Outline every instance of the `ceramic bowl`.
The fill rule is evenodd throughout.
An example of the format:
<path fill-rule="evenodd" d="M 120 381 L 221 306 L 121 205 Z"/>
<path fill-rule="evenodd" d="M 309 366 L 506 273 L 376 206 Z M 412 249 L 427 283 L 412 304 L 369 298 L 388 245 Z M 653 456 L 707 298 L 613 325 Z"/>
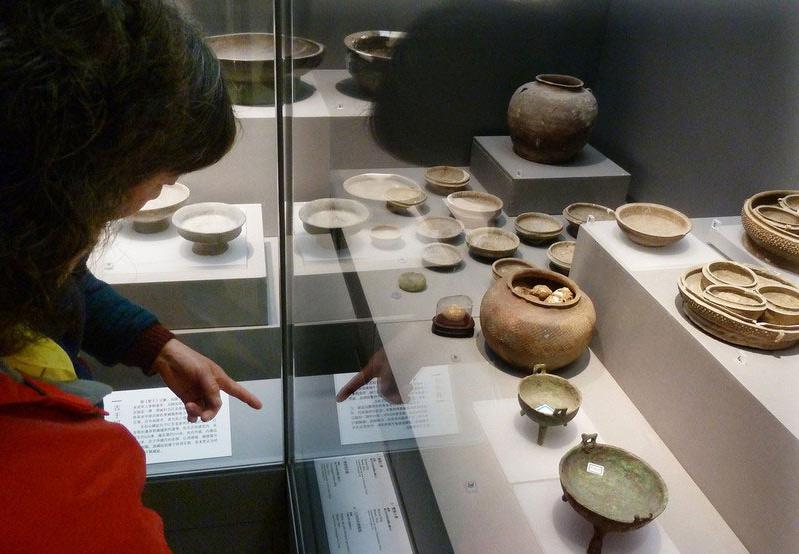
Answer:
<path fill-rule="evenodd" d="M 792 268 L 799 268 L 799 234 L 776 227 L 773 223 L 761 216 L 756 210 L 760 206 L 776 206 L 780 199 L 799 193 L 797 190 L 771 190 L 756 194 L 746 200 L 741 211 L 741 222 L 750 241 L 759 249 L 765 251 L 770 261 L 775 264 L 788 266 Z"/>
<path fill-rule="evenodd" d="M 406 36 L 403 32 L 380 30 L 370 30 L 353 33 L 345 37 L 344 42 L 347 52 L 347 69 L 361 90 L 371 96 L 376 94 L 391 63 L 394 49 Z"/>
<path fill-rule="evenodd" d="M 570 271 L 572 261 L 576 244 L 574 241 L 560 241 L 552 244 L 547 251 L 547 257 L 554 266 L 566 272 Z"/>
<path fill-rule="evenodd" d="M 463 257 L 460 251 L 455 246 L 444 243 L 431 243 L 423 248 L 421 257 L 424 266 L 434 268 L 450 268 L 456 266 L 461 263 Z"/>
<path fill-rule="evenodd" d="M 395 174 L 373 173 L 366 173 L 353 176 L 345 180 L 342 186 L 347 193 L 359 199 L 380 202 L 385 202 L 390 199 L 386 196 L 390 191 L 397 198 L 410 198 L 424 193 L 416 182 L 410 178 Z"/>
<path fill-rule="evenodd" d="M 615 220 L 615 212 L 610 208 L 598 204 L 590 203 L 573 203 L 564 208 L 563 215 L 569 224 L 571 231 L 575 234 L 579 230 L 579 226 L 589 221 L 594 221 Z"/>
<path fill-rule="evenodd" d="M 464 231 L 464 225 L 459 221 L 449 217 L 429 217 L 424 219 L 417 225 L 416 230 L 417 235 L 424 241 L 446 242 L 456 240 Z"/>
<path fill-rule="evenodd" d="M 757 320 L 763 315 L 766 310 L 766 301 L 763 296 L 754 290 L 728 285 L 709 285 L 702 292 L 703 299 L 714 306 L 730 311 L 734 313 L 753 320 Z"/>
<path fill-rule="evenodd" d="M 460 191 L 448 195 L 445 199 L 445 204 L 453 215 L 467 226 L 471 228 L 486 225 L 492 220 L 499 216 L 502 210 L 503 204 L 502 200 L 496 196 L 487 193 L 475 191 Z"/>
<path fill-rule="evenodd" d="M 401 239 L 401 232 L 398 226 L 390 225 L 377 225 L 370 230 L 370 239 L 376 246 L 387 247 L 397 245 Z"/>
<path fill-rule="evenodd" d="M 470 180 L 470 173 L 458 167 L 450 166 L 435 166 L 426 170 L 424 175 L 427 185 L 434 191 L 448 194 L 452 192 L 464 189 L 468 184 Z"/>
<path fill-rule="evenodd" d="M 787 349 L 799 343 L 799 326 L 785 326 L 750 319 L 713 305 L 706 301 L 702 291 L 707 287 L 701 283 L 708 280 L 702 275 L 703 266 L 692 268 L 683 273 L 678 280 L 678 288 L 682 301 L 683 311 L 688 319 L 707 333 L 719 339 L 732 344 L 769 351 Z"/>
<path fill-rule="evenodd" d="M 479 257 L 494 259 L 502 258 L 512 256 L 520 244 L 519 237 L 502 229 L 491 227 L 481 227 L 471 230 L 467 235 L 466 241 L 472 254 Z"/>
<path fill-rule="evenodd" d="M 615 215 L 617 223 L 631 241 L 644 246 L 659 247 L 671 244 L 679 240 L 689 233 L 692 227 L 690 219 L 680 212 L 669 207 L 658 204 L 648 203 L 630 203 L 617 208 Z"/>
<path fill-rule="evenodd" d="M 758 282 L 757 286 L 772 285 L 783 285 L 795 288 L 799 288 L 796 284 L 781 276 L 762 267 L 753 264 L 743 263 L 743 265 L 751 270 L 756 276 Z"/>
<path fill-rule="evenodd" d="M 427 197 L 426 193 L 420 189 L 414 189 L 400 186 L 389 189 L 385 192 L 386 204 L 391 211 L 403 211 L 422 204 L 426 201 Z"/>
<path fill-rule="evenodd" d="M 558 237 L 563 230 L 563 224 L 556 218 L 547 214 L 536 212 L 527 212 L 518 215 L 515 220 L 514 227 L 517 234 L 523 239 L 532 243 L 541 243 Z"/>
<path fill-rule="evenodd" d="M 335 198 L 322 198 L 307 203 L 300 208 L 299 217 L 307 233 L 316 234 L 325 233 L 333 230 L 349 228 L 359 225 L 369 218 L 369 210 L 362 204 L 354 200 Z"/>
<path fill-rule="evenodd" d="M 779 229 L 795 232 L 799 229 L 799 213 L 793 211 L 793 210 L 771 205 L 762 205 L 753 208 L 754 213 L 761 217 L 768 224 Z"/>
<path fill-rule="evenodd" d="M 219 60 L 222 75 L 233 103 L 247 105 L 274 105 L 274 72 L 275 42 L 274 35 L 270 33 L 236 33 L 205 37 L 206 41 Z M 306 38 L 294 37 L 283 44 L 283 51 L 287 53 L 287 66 L 292 67 L 292 74 L 298 78 L 320 64 L 325 50 L 322 44 Z"/>
<path fill-rule="evenodd" d="M 778 325 L 785 325 L 792 326 L 799 325 L 799 289 L 792 287 L 781 285 L 763 285 L 756 290 L 765 298 L 766 306 L 764 317 L 764 321 Z"/>
<path fill-rule="evenodd" d="M 492 274 L 495 279 L 500 279 L 504 277 L 509 277 L 518 271 L 525 269 L 535 268 L 536 266 L 520 258 L 502 258 L 495 261 L 492 265 Z"/>
<path fill-rule="evenodd" d="M 158 197 L 145 203 L 139 211 L 131 217 L 135 231 L 141 233 L 152 233 L 161 231 L 168 228 L 171 216 L 182 206 L 186 203 L 190 195 L 189 187 L 177 182 L 172 185 L 164 185 Z"/>
<path fill-rule="evenodd" d="M 582 399 L 580 391 L 566 379 L 558 376 L 548 374 L 537 366 L 532 374 L 524 378 L 519 382 L 518 391 L 518 399 L 521 409 L 521 413 L 539 424 L 538 444 L 542 446 L 547 427 L 561 425 L 566 426 L 577 414 L 581 405 Z"/>
<path fill-rule="evenodd" d="M 779 198 L 778 203 L 784 208 L 792 211 L 799 214 L 799 194 L 790 194 L 783 197 Z"/>
<path fill-rule="evenodd" d="M 705 265 L 702 269 L 702 285 L 703 289 L 712 284 L 729 285 L 745 288 L 753 289 L 757 284 L 757 278 L 753 271 L 747 267 L 736 262 L 726 261 L 716 261 Z"/>
<path fill-rule="evenodd" d="M 238 237 L 246 220 L 246 214 L 236 206 L 214 202 L 206 202 L 181 207 L 172 215 L 172 222 L 181 236 L 187 240 L 193 242 L 192 251 L 200 255 L 215 255 L 223 253 L 227 250 L 229 242 Z"/>

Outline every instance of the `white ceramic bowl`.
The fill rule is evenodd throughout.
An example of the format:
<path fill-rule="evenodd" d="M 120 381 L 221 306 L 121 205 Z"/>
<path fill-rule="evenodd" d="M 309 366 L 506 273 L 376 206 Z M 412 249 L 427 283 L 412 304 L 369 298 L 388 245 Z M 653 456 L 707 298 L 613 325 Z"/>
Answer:
<path fill-rule="evenodd" d="M 229 242 L 239 236 L 246 219 L 245 213 L 237 207 L 229 204 L 214 202 L 206 202 L 184 206 L 177 210 L 172 217 L 172 222 L 181 236 L 194 243 L 192 249 L 196 254 L 205 255 L 215 255 L 220 254 L 227 250 Z"/>

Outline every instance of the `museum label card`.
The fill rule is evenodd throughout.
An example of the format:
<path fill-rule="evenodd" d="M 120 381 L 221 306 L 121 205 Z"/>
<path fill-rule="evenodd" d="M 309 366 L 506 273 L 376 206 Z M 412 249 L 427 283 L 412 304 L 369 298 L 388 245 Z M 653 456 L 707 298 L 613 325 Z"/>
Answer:
<path fill-rule="evenodd" d="M 453 398 L 448 365 L 423 367 L 411 382 L 412 389 L 405 404 L 392 404 L 383 399 L 378 392 L 378 380 L 374 379 L 359 389 L 345 401 L 337 403 L 337 410 L 341 445 L 454 434 L 459 431 Z M 336 391 L 340 390 L 356 373 L 334 374 L 334 384 Z"/>
<path fill-rule="evenodd" d="M 317 480 L 324 516 L 330 554 L 413 554 L 413 550 L 385 455 L 381 453 L 318 459 L 314 461 Z"/>
<path fill-rule="evenodd" d="M 229 403 L 227 393 L 220 392 L 223 404 L 214 419 L 208 422 L 188 423 L 184 405 L 169 388 L 144 389 L 113 392 L 104 398 L 104 408 L 109 414 L 105 419 L 124 425 L 134 436 L 145 451 L 147 464 L 231 456 L 232 454 Z"/>

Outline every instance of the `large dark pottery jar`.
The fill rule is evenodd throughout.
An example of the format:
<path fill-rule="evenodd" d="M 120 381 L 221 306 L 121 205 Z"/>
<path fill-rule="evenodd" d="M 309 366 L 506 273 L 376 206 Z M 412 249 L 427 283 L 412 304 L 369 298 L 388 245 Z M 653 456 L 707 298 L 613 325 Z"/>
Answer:
<path fill-rule="evenodd" d="M 557 164 L 566 162 L 578 154 L 587 142 L 598 113 L 597 102 L 590 90 L 586 88 L 581 80 L 572 76 L 552 74 L 544 74 L 536 76 L 536 81 L 524 84 L 516 90 L 510 101 L 508 109 L 508 124 L 514 149 L 519 156 L 534 162 L 549 164 Z"/>
<path fill-rule="evenodd" d="M 405 37 L 405 32 L 378 30 L 353 33 L 344 38 L 344 42 L 347 49 L 347 68 L 360 89 L 370 96 L 374 97 L 383 80 L 385 73 L 389 70 L 395 46 Z"/>
<path fill-rule="evenodd" d="M 502 359 L 513 366 L 530 371 L 536 364 L 544 364 L 548 372 L 563 367 L 574 361 L 585 351 L 591 338 L 596 319 L 595 309 L 591 300 L 571 279 L 551 271 L 533 268 L 515 272 L 496 281 L 484 295 L 480 308 L 482 332 L 487 345 Z M 561 303 L 548 303 L 524 291 L 543 284 L 553 291 L 564 287 L 569 289 L 574 297 Z"/>

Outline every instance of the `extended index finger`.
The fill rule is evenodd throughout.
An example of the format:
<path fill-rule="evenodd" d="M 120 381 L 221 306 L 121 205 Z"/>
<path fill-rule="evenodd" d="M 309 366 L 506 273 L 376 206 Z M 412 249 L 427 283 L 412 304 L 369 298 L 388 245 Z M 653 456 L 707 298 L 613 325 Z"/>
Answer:
<path fill-rule="evenodd" d="M 219 388 L 230 395 L 240 400 L 249 406 L 254 409 L 262 409 L 262 403 L 255 395 L 231 378 L 226 374 L 224 374 L 218 378 Z"/>

